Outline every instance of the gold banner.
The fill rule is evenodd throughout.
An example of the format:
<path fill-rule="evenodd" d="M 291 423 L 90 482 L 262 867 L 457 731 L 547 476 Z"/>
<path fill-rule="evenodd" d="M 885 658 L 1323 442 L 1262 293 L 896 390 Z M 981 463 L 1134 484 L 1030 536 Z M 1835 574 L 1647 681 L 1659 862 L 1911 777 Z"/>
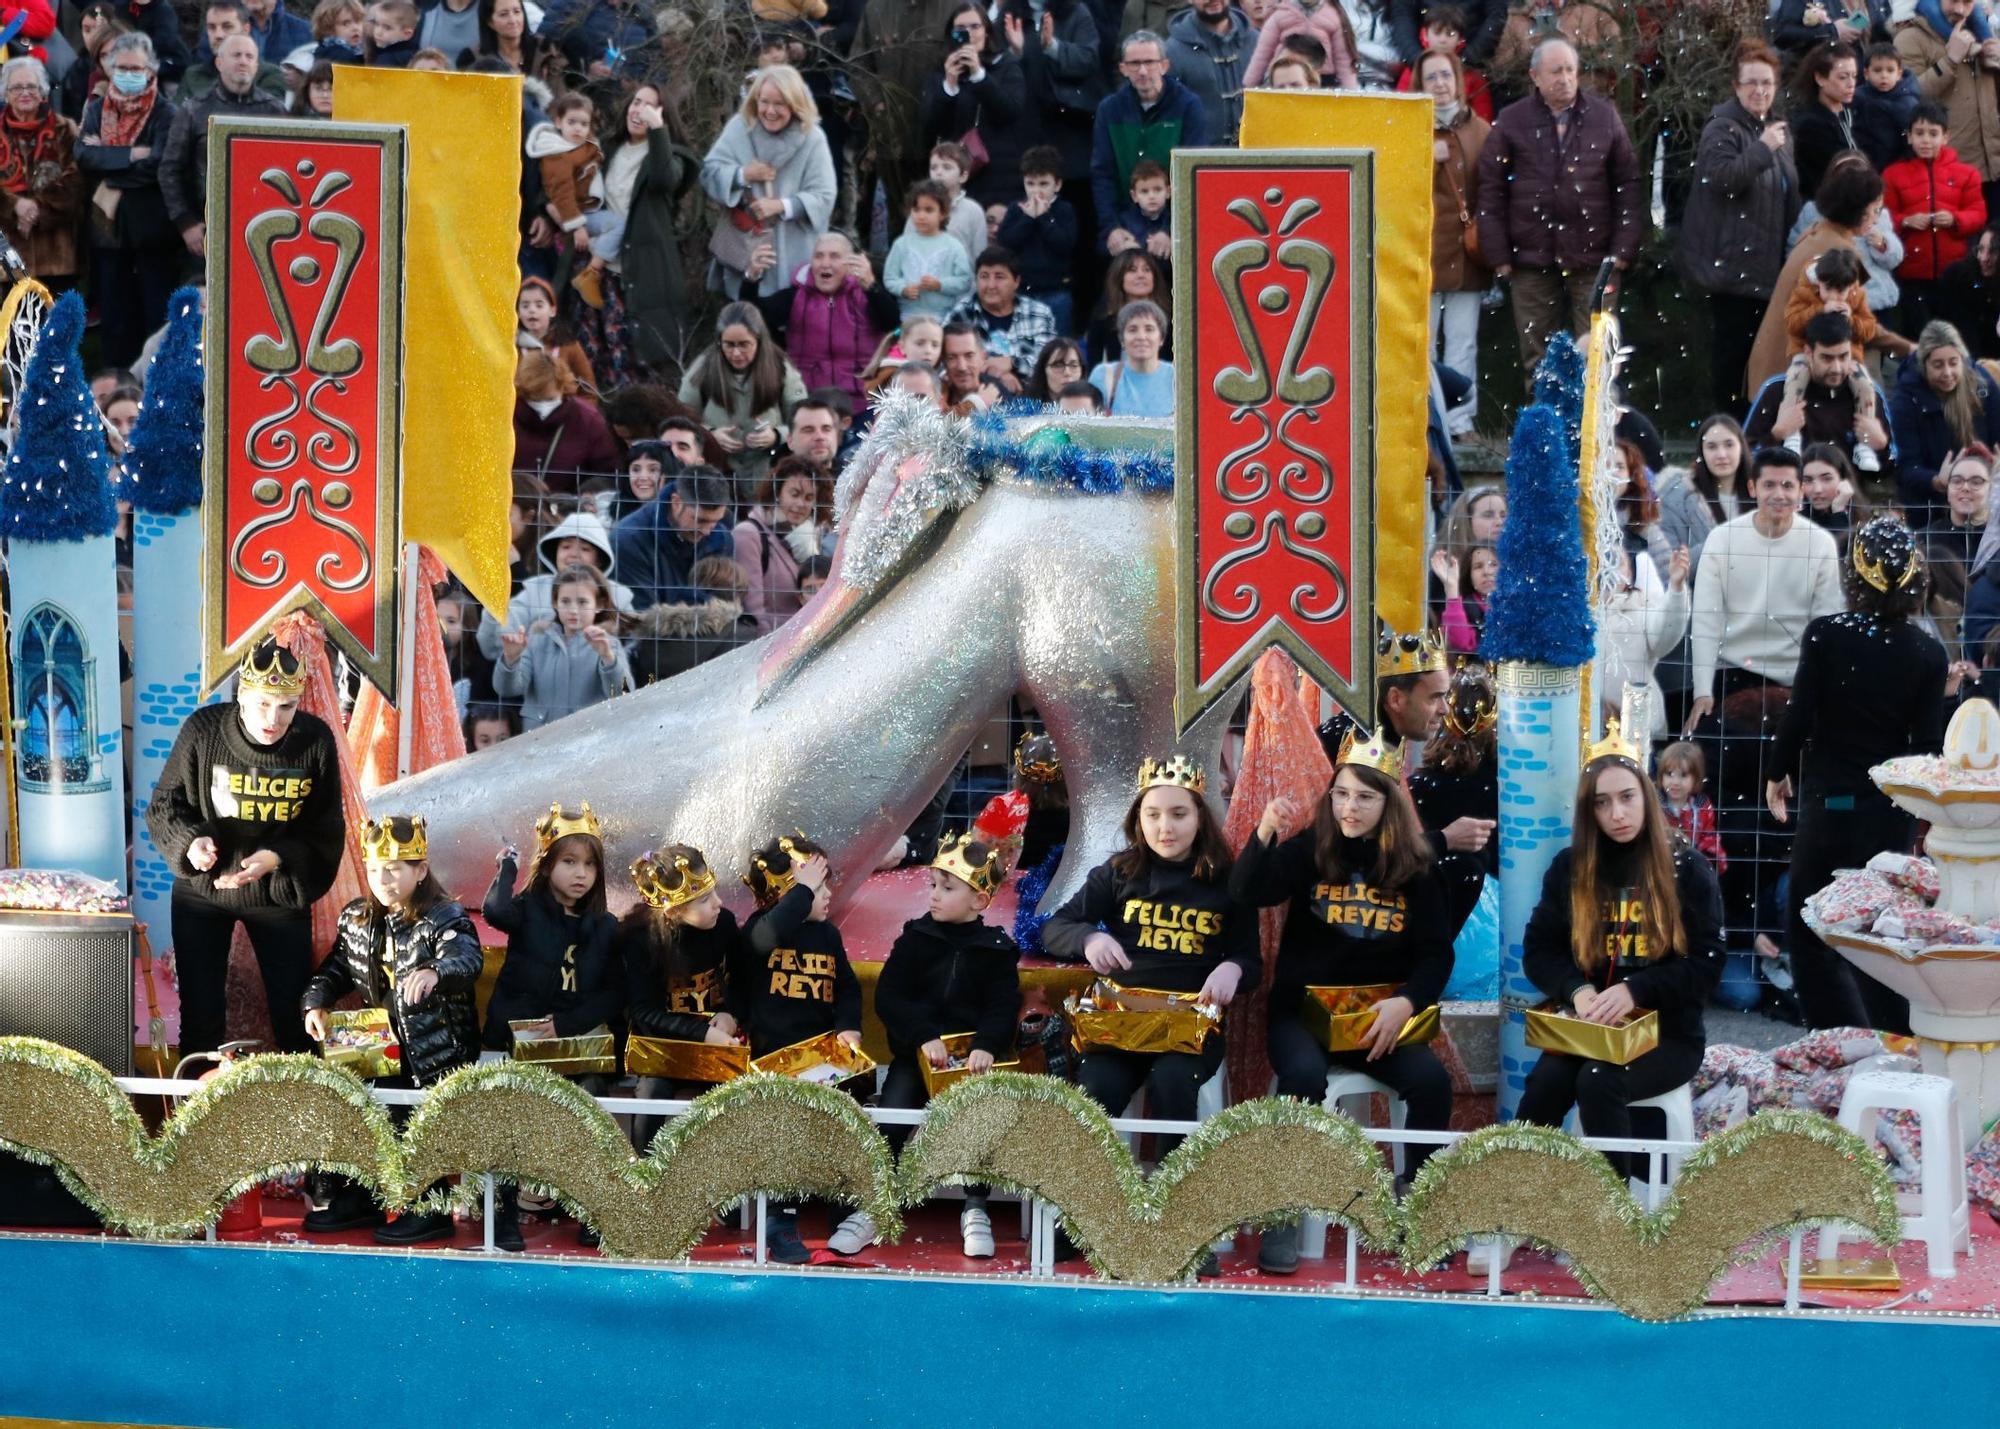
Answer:
<path fill-rule="evenodd" d="M 1659 1039 L 1657 1013 L 1647 1010 L 1616 1026 L 1595 1023 L 1557 1011 L 1551 1003 L 1526 1011 L 1527 1044 L 1542 1050 L 1620 1065 L 1629 1064 L 1657 1047 Z"/>
<path fill-rule="evenodd" d="M 1428 353 L 1432 211 L 1432 107 L 1426 96 L 1359 95 L 1254 90 L 1244 93 L 1241 149 L 1360 149 L 1374 152 L 1375 446 L 1376 494 L 1375 601 L 1377 615 L 1400 632 L 1425 625 L 1424 524 L 1428 501 L 1427 483 L 1429 370 Z"/>
<path fill-rule="evenodd" d="M 726 1083 L 748 1073 L 751 1066 L 748 1047 L 639 1035 L 628 1037 L 625 1056 L 625 1070 L 629 1075 L 714 1084 Z"/>
<path fill-rule="evenodd" d="M 1394 984 L 1307 986 L 1301 1021 L 1330 1052 L 1362 1051 L 1367 1045 L 1363 1037 L 1374 1021 L 1373 1004 L 1397 995 Z M 1432 1041 L 1439 1030 L 1440 1009 L 1436 1003 L 1415 1010 L 1397 1037 L 1397 1047 Z"/>
<path fill-rule="evenodd" d="M 536 1023 L 528 1021 L 510 1021 L 509 1026 L 513 1035 L 511 1055 L 515 1061 L 535 1063 L 561 1075 L 614 1074 L 619 1071 L 614 1035 L 608 1027 L 601 1025 L 586 1033 L 570 1036 L 543 1036 L 533 1033 Z"/>
<path fill-rule="evenodd" d="M 518 232 L 512 194 L 518 189 L 521 167 L 522 80 L 518 77 L 346 66 L 341 70 L 335 100 L 337 119 L 402 125 L 407 131 L 408 195 L 404 250 L 405 307 L 402 529 L 404 539 L 431 547 L 488 610 L 504 615 L 509 596 L 511 469 L 512 465 Z"/>

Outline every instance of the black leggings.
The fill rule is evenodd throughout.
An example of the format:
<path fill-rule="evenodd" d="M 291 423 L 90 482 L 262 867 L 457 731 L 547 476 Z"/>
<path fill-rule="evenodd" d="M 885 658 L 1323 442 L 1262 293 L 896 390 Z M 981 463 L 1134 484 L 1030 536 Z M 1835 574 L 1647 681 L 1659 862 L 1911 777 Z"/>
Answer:
<path fill-rule="evenodd" d="M 1183 1053 L 1135 1053 L 1106 1048 L 1090 1048 L 1082 1058 L 1079 1076 L 1081 1088 L 1113 1118 L 1121 1117 L 1142 1085 L 1147 1092 L 1146 1117 L 1155 1120 L 1198 1121 L 1199 1090 L 1219 1069 L 1225 1052 L 1225 1037 L 1219 1032 L 1209 1034 L 1199 1055 Z M 1159 1157 L 1164 1158 L 1184 1138 L 1164 1133 L 1157 1138 Z"/>
<path fill-rule="evenodd" d="M 1400 1045 L 1375 1062 L 1368 1062 L 1366 1052 L 1330 1052 L 1292 1015 L 1272 1015 L 1267 1030 L 1267 1055 L 1276 1076 L 1278 1094 L 1317 1104 L 1324 1100 L 1329 1069 L 1336 1067 L 1363 1072 L 1390 1086 L 1407 1105 L 1406 1127 L 1413 1130 L 1444 1130 L 1449 1126 L 1453 1097 L 1449 1075 L 1427 1044 Z M 1404 1176 L 1412 1177 L 1437 1147 L 1412 1143 L 1406 1148 Z"/>
<path fill-rule="evenodd" d="M 1625 1066 L 1544 1051 L 1528 1077 L 1517 1114 L 1520 1121 L 1561 1128 L 1571 1106 L 1577 1107 L 1584 1135 L 1612 1139 L 1634 1138 L 1636 1125 L 1631 1103 L 1656 1096 L 1691 1081 L 1703 1061 L 1704 1043 L 1686 1039 L 1663 1040 L 1656 1048 Z M 1646 1175 L 1648 1158 L 1642 1153 L 1607 1152 L 1612 1167 L 1627 1178 Z M 1664 1137 L 1664 1115 L 1655 1109 L 1646 1109 L 1648 1136 Z"/>
<path fill-rule="evenodd" d="M 909 1054 L 897 1053 L 886 1070 L 876 1104 L 887 1109 L 914 1110 L 928 1106 L 929 1094 L 917 1058 L 923 1054 L 919 1051 Z M 885 1124 L 879 1128 L 899 1158 L 907 1142 L 916 1129 L 915 1125 Z M 967 1184 L 962 1188 L 968 1198 L 985 1198 L 989 1188 L 982 1184 Z"/>
<path fill-rule="evenodd" d="M 231 909 L 219 905 L 178 881 L 172 895 L 171 918 L 181 1009 L 181 1045 L 183 1054 L 213 1050 L 226 1040 L 226 979 L 232 935 L 239 920 L 245 927 L 262 975 L 271 1023 L 281 1052 L 306 1052 L 313 1047 L 303 1028 L 301 1002 L 312 967 L 311 911 L 274 908 Z"/>
<path fill-rule="evenodd" d="M 1830 883 L 1836 868 L 1859 868 L 1881 851 L 1905 852 L 1913 845 L 1916 821 L 1872 789 L 1859 793 L 1822 789 L 1808 782 L 1801 791 L 1789 873 L 1787 948 L 1803 1013 L 1810 1029 L 1855 1026 L 1908 1034 L 1908 1001 L 1859 970 L 1826 945 L 1806 926 L 1802 914 L 1805 899 Z"/>

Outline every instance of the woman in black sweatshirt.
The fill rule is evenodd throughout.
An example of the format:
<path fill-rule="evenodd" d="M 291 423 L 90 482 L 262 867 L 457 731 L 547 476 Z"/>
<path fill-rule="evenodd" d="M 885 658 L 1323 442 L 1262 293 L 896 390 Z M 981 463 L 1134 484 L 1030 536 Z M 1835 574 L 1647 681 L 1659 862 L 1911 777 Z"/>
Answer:
<path fill-rule="evenodd" d="M 1273 799 L 1231 874 L 1231 892 L 1247 907 L 1290 905 L 1277 956 L 1268 1008 L 1267 1047 L 1279 1094 L 1315 1103 L 1323 1101 L 1332 1066 L 1363 1071 L 1392 1087 L 1408 1106 L 1407 1126 L 1416 1130 L 1444 1130 L 1449 1124 L 1453 1098 L 1449 1075 L 1425 1043 L 1397 1046 L 1397 1038 L 1413 1015 L 1439 1001 L 1454 965 L 1450 916 L 1416 812 L 1400 782 L 1400 748 L 1349 739 L 1327 795 L 1318 801 L 1310 828 L 1281 844 L 1277 840 L 1298 812 L 1290 799 Z M 1331 1053 L 1300 1020 L 1308 986 L 1373 985 L 1391 986 L 1393 993 L 1371 1004 L 1375 1015 L 1360 1051 Z M 1297 1270 L 1297 1222 L 1267 1230 L 1260 1245 L 1259 1268 L 1281 1274 Z M 1407 1151 L 1406 1174 L 1412 1177 L 1433 1148 L 1413 1145 Z"/>
<path fill-rule="evenodd" d="M 1907 1001 L 1833 954 L 1803 922 L 1804 900 L 1830 882 L 1836 868 L 1859 866 L 1878 851 L 1909 851 L 1915 839 L 1915 821 L 1879 791 L 1867 772 L 1876 764 L 1905 754 L 1938 751 L 1944 742 L 1946 653 L 1936 640 L 1910 622 L 1924 604 L 1927 583 L 1917 539 L 1898 518 L 1883 516 L 1869 520 L 1851 540 L 1842 571 L 1848 611 L 1811 621 L 1804 632 L 1797 675 L 1770 754 L 1766 801 L 1780 823 L 1789 817 L 1796 770 L 1799 820 L 1790 863 L 1788 949 L 1806 1022 L 1814 1029 L 1863 1025 L 1891 1032 L 1909 1032 Z"/>
<path fill-rule="evenodd" d="M 1630 746 L 1617 745 L 1615 727 L 1610 749 L 1589 760 L 1579 781 L 1571 848 L 1556 854 L 1523 937 L 1523 972 L 1552 1002 L 1591 1022 L 1614 1025 L 1645 1009 L 1658 1013 L 1659 1046 L 1625 1066 L 1545 1051 L 1530 1072 L 1517 1113 L 1523 1121 L 1559 1127 L 1575 1104 L 1585 1135 L 1609 1138 L 1633 1136 L 1632 1104 L 1689 1082 L 1701 1065 L 1705 1044 L 1702 1007 L 1718 983 L 1724 960 L 1719 887 L 1707 859 L 1671 831 L 1651 783 Z M 1611 1164 L 1625 1174 L 1644 1174 L 1644 1159 L 1610 1152 Z"/>
<path fill-rule="evenodd" d="M 1141 764 L 1138 793 L 1123 823 L 1127 848 L 1091 871 L 1081 889 L 1043 926 L 1043 947 L 1053 957 L 1087 963 L 1102 976 L 1125 986 L 1201 994 L 1202 1001 L 1223 1007 L 1256 984 L 1261 972 L 1256 919 L 1229 894 L 1230 857 L 1204 795 L 1206 774 L 1183 756 Z M 1224 1056 L 1224 1037 L 1219 1030 L 1207 1036 L 1201 1053 L 1135 1053 L 1096 1045 L 1083 1051 L 1080 1074 L 1081 1087 L 1113 1117 L 1121 1116 L 1142 1085 L 1150 1118 L 1195 1121 L 1200 1087 L 1214 1075 Z M 1163 1137 L 1162 1155 L 1180 1139 Z"/>
<path fill-rule="evenodd" d="M 724 906 L 703 853 L 690 845 L 675 844 L 658 854 L 649 851 L 633 862 L 631 872 L 641 899 L 620 921 L 613 946 L 625 973 L 630 1026 L 632 1034 L 722 1045 L 743 1044 L 730 968 L 742 961 L 746 944 L 733 912 Z M 638 1079 L 637 1095 L 642 1099 L 691 1098 L 708 1089 L 702 1084 L 648 1076 Z M 635 1117 L 635 1145 L 642 1155 L 665 1118 Z"/>

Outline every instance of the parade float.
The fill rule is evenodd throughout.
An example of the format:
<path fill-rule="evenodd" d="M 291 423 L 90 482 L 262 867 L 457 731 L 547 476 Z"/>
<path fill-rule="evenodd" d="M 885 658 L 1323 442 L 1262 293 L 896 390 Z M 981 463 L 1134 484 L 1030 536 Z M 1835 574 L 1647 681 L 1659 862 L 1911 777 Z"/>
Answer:
<path fill-rule="evenodd" d="M 1232 1012 L 1230 1099 L 1148 1172 L 1141 1117 L 1109 1118 L 1060 1079 L 1004 1071 L 962 1080 L 920 1115 L 874 1112 L 831 1088 L 765 1072 L 738 1077 L 674 1113 L 642 1156 L 601 1101 L 545 1068 L 507 1060 L 460 1070 L 427 1094 L 385 1092 L 318 1057 L 248 1056 L 198 1087 L 141 1079 L 48 1033 L 0 1038 L 0 1145 L 55 1172 L 105 1230 L 0 1233 L 0 1261 L 32 1311 L 0 1350 L 0 1412 L 133 1422 L 339 1424 L 383 1409 L 512 1423 L 670 1414 L 675 1422 L 1018 1415 L 1025 1390 L 1091 1419 L 1325 1413 L 1325 1365 L 1378 1373 L 1425 1344 L 1458 1371 L 1451 1388 L 1397 1392 L 1419 1422 L 1521 1422 L 1553 1412 L 1529 1385 L 1650 1419 L 1735 1416 L 1778 1395 L 1790 1411 L 1927 1420 L 1976 1395 L 1983 1362 L 1943 1339 L 1942 1310 L 1990 1325 L 1977 1301 L 1898 1318 L 1861 1300 L 1801 1303 L 1796 1245 L 1807 1226 L 1838 1225 L 1889 1248 L 1900 1238 L 1892 1183 L 1866 1143 L 1811 1112 L 1765 1111 L 1682 1155 L 1672 1195 L 1645 1212 L 1598 1152 L 1557 1130 L 1500 1125 L 1452 1137 L 1400 1200 L 1377 1132 L 1327 1109 L 1266 1098 L 1251 1005 Z M 782 630 L 703 667 L 491 750 L 415 773 L 422 546 L 502 609 L 512 232 L 463 200 L 466 173 L 511 192 L 511 144 L 473 161 L 467 135 L 512 133 L 519 90 L 506 78 L 368 73 L 327 126 L 219 122 L 211 138 L 211 248 L 202 426 L 139 465 L 165 472 L 202 442 L 200 698 L 266 630 L 333 644 L 400 711 L 396 773 L 369 808 L 428 817 L 436 871 L 464 897 L 547 807 L 589 797 L 618 856 L 676 839 L 708 847 L 726 887 L 763 838 L 804 825 L 831 850 L 841 915 L 910 916 L 911 882 L 870 872 L 996 706 L 1030 701 L 1060 750 L 1073 812 L 1062 864 L 993 907 L 1033 923 L 1114 846 L 1138 759 L 1177 753 L 1212 765 L 1245 687 L 1256 690 L 1229 826 L 1240 843 L 1273 793 L 1316 799 L 1327 773 L 1311 732 L 1325 698 L 1371 721 L 1378 621 L 1408 632 L 1421 624 L 1430 112 L 1422 99 L 1256 94 L 1241 151 L 1175 156 L 1183 360 L 1176 427 L 1030 418 L 963 423 L 890 402 L 839 486 L 839 548 L 826 590 Z M 1592 702 L 1580 693 L 1591 586 L 1578 578 L 1606 408 L 1585 398 L 1616 332 L 1600 328 L 1593 364 L 1561 356 L 1524 424 L 1510 480 L 1547 523 L 1510 522 L 1514 675 L 1502 674 L 1503 890 L 1525 886 L 1561 843 Z M 450 1246 L 418 1253 L 308 1246 L 281 1212 L 215 1238 L 240 1195 L 306 1169 L 343 1173 L 400 1209 L 452 1178 L 471 1218 Z M 756 1223 L 778 1194 L 868 1209 L 885 1244 L 835 1270 L 765 1267 Z M 1220 1282 L 1191 1279 L 1209 1246 L 1303 1211 L 1335 1223 L 1346 1250 L 1277 1285 L 1230 1259 Z M 1024 1202 L 1022 1236 L 981 1266 L 938 1247 L 923 1203 L 971 1180 Z M 601 1251 L 543 1242 L 518 1258 L 492 1252 L 493 1180 L 539 1189 L 602 1235 Z M 1452 1257 L 1469 1238 L 1499 1231 L 1566 1253 L 1528 1275 L 1475 1282 Z M 138 726 L 163 738 L 188 706 L 182 642 L 138 692 Z M 37 443 L 22 426 L 9 482 L 67 471 L 77 425 Z M 145 530 L 172 544 L 197 505 L 183 485 L 145 506 Z M 1932 1367 L 1891 1386 L 1826 1369 L 1895 1356 Z M 214 1331 L 144 1332 L 165 1308 L 228 1307 Z M 897 1157 L 879 1127 L 895 1114 L 924 1122 Z M 40 357 L 76 367 L 58 313 Z M 1059 1222 L 1087 1259 L 1058 1266 L 1049 1252 Z M 1522 894 L 1502 895 L 1501 925 L 1518 942 Z M 1028 967 L 1054 986 L 1077 970 Z M 99 540 L 89 521 L 55 539 Z"/>

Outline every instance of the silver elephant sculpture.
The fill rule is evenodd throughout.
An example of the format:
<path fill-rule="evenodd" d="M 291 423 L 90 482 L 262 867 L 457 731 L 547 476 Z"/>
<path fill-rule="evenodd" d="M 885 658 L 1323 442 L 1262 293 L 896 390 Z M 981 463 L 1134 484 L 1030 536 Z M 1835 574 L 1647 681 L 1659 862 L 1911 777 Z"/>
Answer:
<path fill-rule="evenodd" d="M 898 396 L 880 410 L 874 429 L 839 481 L 835 569 L 823 592 L 779 630 L 677 677 L 588 708 L 545 728 L 381 789 L 369 801 L 371 814 L 419 814 L 429 821 L 433 867 L 448 887 L 468 896 L 490 879 L 498 846 L 526 842 L 549 804 L 589 801 L 605 825 L 614 906 L 632 901 L 627 865 L 645 849 L 681 841 L 700 847 L 739 906 L 751 850 L 796 827 L 832 851 L 837 907 L 878 864 L 988 722 L 1017 694 L 1037 712 L 1061 752 L 1072 809 L 1071 842 L 1043 906 L 1053 907 L 1118 846 L 1140 759 L 1163 752 L 1185 752 L 1214 769 L 1231 702 L 1176 741 L 1173 725 L 1175 607 L 1172 498 L 1164 494 L 1094 495 L 1001 471 L 975 475 L 968 462 L 968 425 Z M 1167 424 L 1067 420 L 1061 432 L 1083 446 L 1167 450 L 1172 438 Z M 1026 441 L 1055 423 L 1053 417 L 1011 422 L 1008 435 Z"/>

